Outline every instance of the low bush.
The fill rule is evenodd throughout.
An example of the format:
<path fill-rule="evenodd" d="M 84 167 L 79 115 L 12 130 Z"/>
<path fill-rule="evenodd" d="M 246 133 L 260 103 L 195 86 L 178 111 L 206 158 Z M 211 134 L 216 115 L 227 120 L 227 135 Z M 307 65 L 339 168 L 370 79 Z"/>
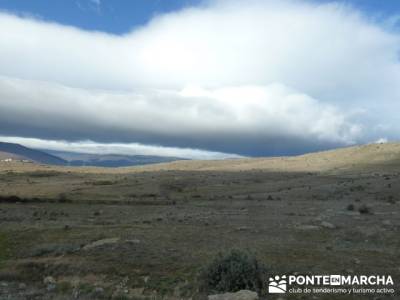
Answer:
<path fill-rule="evenodd" d="M 237 250 L 233 250 L 224 255 L 220 254 L 203 270 L 201 276 L 203 284 L 203 289 L 208 292 L 234 292 L 245 289 L 260 292 L 262 291 L 265 284 L 266 274 L 266 268 L 257 260 L 255 256 L 247 252 Z"/>

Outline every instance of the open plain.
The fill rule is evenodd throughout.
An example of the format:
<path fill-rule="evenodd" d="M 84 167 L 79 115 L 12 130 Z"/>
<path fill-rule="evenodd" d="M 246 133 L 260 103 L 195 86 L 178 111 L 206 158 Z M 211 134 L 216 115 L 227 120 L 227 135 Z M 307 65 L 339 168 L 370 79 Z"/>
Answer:
<path fill-rule="evenodd" d="M 213 161 L 182 161 L 138 167 L 120 168 L 56 167 L 16 161 L 0 163 L 0 299 L 203 299 L 199 274 L 202 268 L 219 253 L 235 248 L 253 252 L 267 267 L 270 274 L 383 274 L 392 276 L 397 290 L 400 277 L 400 144 L 372 144 L 294 157 L 262 158 Z M 313 295 L 314 299 L 398 299 L 398 293 L 381 295 Z M 309 295 L 282 295 L 280 299 L 311 299 Z M 263 295 L 268 299 L 278 299 L 277 295 Z"/>

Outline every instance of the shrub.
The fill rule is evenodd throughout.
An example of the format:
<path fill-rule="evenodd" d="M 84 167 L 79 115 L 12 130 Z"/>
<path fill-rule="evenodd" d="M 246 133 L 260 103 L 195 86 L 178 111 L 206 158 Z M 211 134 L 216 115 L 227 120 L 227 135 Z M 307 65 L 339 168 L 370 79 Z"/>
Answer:
<path fill-rule="evenodd" d="M 107 180 L 100 180 L 92 182 L 92 185 L 98 186 L 105 185 L 113 185 L 114 183 L 113 181 Z"/>
<path fill-rule="evenodd" d="M 64 203 L 71 202 L 68 198 L 66 194 L 65 193 L 61 193 L 60 195 L 59 193 L 58 202 L 60 203 Z"/>
<path fill-rule="evenodd" d="M 264 286 L 266 269 L 263 265 L 259 263 L 255 256 L 246 252 L 237 250 L 233 250 L 225 255 L 220 254 L 202 271 L 202 279 L 204 284 L 203 288 L 207 291 L 218 292 L 234 292 L 245 289 L 261 292 Z"/>
<path fill-rule="evenodd" d="M 371 208 L 368 206 L 364 204 L 365 205 L 361 205 L 358 210 L 361 214 L 372 214 Z"/>

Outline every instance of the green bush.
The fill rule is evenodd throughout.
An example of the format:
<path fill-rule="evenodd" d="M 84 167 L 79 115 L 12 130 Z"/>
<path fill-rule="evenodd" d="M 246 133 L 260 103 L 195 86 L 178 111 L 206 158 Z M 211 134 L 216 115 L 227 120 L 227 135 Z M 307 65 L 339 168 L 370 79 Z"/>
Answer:
<path fill-rule="evenodd" d="M 219 292 L 234 292 L 245 289 L 261 292 L 265 283 L 265 279 L 266 269 L 263 265 L 259 263 L 255 256 L 246 252 L 235 250 L 231 250 L 227 255 L 219 254 L 202 272 L 202 279 L 204 284 L 204 288 L 206 291 Z"/>

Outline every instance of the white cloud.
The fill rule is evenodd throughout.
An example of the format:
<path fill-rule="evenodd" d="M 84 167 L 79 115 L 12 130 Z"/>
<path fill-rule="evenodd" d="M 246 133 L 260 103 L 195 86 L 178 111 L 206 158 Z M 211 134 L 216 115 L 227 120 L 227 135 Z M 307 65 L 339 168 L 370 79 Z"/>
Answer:
<path fill-rule="evenodd" d="M 119 36 L 97 32 L 87 32 L 74 28 L 0 13 L 0 116 L 1 134 L 10 135 L 14 131 L 27 136 L 48 128 L 47 135 L 77 136 L 89 139 L 99 138 L 99 131 L 104 131 L 103 139 L 112 132 L 114 140 L 147 136 L 147 142 L 158 144 L 182 140 L 187 147 L 202 145 L 201 148 L 221 149 L 228 136 L 235 153 L 235 144 L 254 143 L 254 147 L 272 140 L 302 140 L 309 144 L 345 144 L 374 140 L 382 136 L 399 136 L 400 128 L 396 113 L 399 109 L 400 85 L 400 67 L 398 59 L 400 40 L 397 33 L 387 31 L 388 23 L 381 25 L 374 23 L 348 7 L 337 4 L 322 5 L 307 1 L 221 1 L 156 17 L 148 24 L 125 35 Z M 375 128 L 384 118 L 385 127 L 390 129 L 390 133 Z"/>
<path fill-rule="evenodd" d="M 121 131 L 128 131 L 134 134 L 176 136 L 187 139 L 193 136 L 205 142 L 209 139 L 223 139 L 223 135 L 230 135 L 236 138 L 256 132 L 261 139 L 266 140 L 277 133 L 285 136 L 343 143 L 351 143 L 359 136 L 361 130 L 360 126 L 346 121 L 345 113 L 328 104 L 323 104 L 308 96 L 292 90 L 281 84 L 273 84 L 266 86 L 242 86 L 213 89 L 206 89 L 190 86 L 179 92 L 159 90 L 136 92 L 116 92 L 70 88 L 59 85 L 34 81 L 19 80 L 0 77 L 0 115 L 3 123 L 37 128 L 46 127 L 54 129 L 61 128 L 66 131 L 85 131 L 88 127 L 93 129 L 111 128 Z"/>
<path fill-rule="evenodd" d="M 388 143 L 388 139 L 386 138 L 380 138 L 373 143 L 380 144 Z"/>
<path fill-rule="evenodd" d="M 219 152 L 208 151 L 197 149 L 186 148 L 166 147 L 154 145 L 145 145 L 137 143 L 106 143 L 97 143 L 90 141 L 71 142 L 58 140 L 48 140 L 32 138 L 12 137 L 0 136 L 0 140 L 4 142 L 21 144 L 22 145 L 36 149 L 50 150 L 74 152 L 75 153 L 98 154 L 109 154 L 132 155 L 147 155 L 158 156 L 175 157 L 189 159 L 199 159 L 203 160 L 239 158 L 244 157 L 239 155 Z"/>

